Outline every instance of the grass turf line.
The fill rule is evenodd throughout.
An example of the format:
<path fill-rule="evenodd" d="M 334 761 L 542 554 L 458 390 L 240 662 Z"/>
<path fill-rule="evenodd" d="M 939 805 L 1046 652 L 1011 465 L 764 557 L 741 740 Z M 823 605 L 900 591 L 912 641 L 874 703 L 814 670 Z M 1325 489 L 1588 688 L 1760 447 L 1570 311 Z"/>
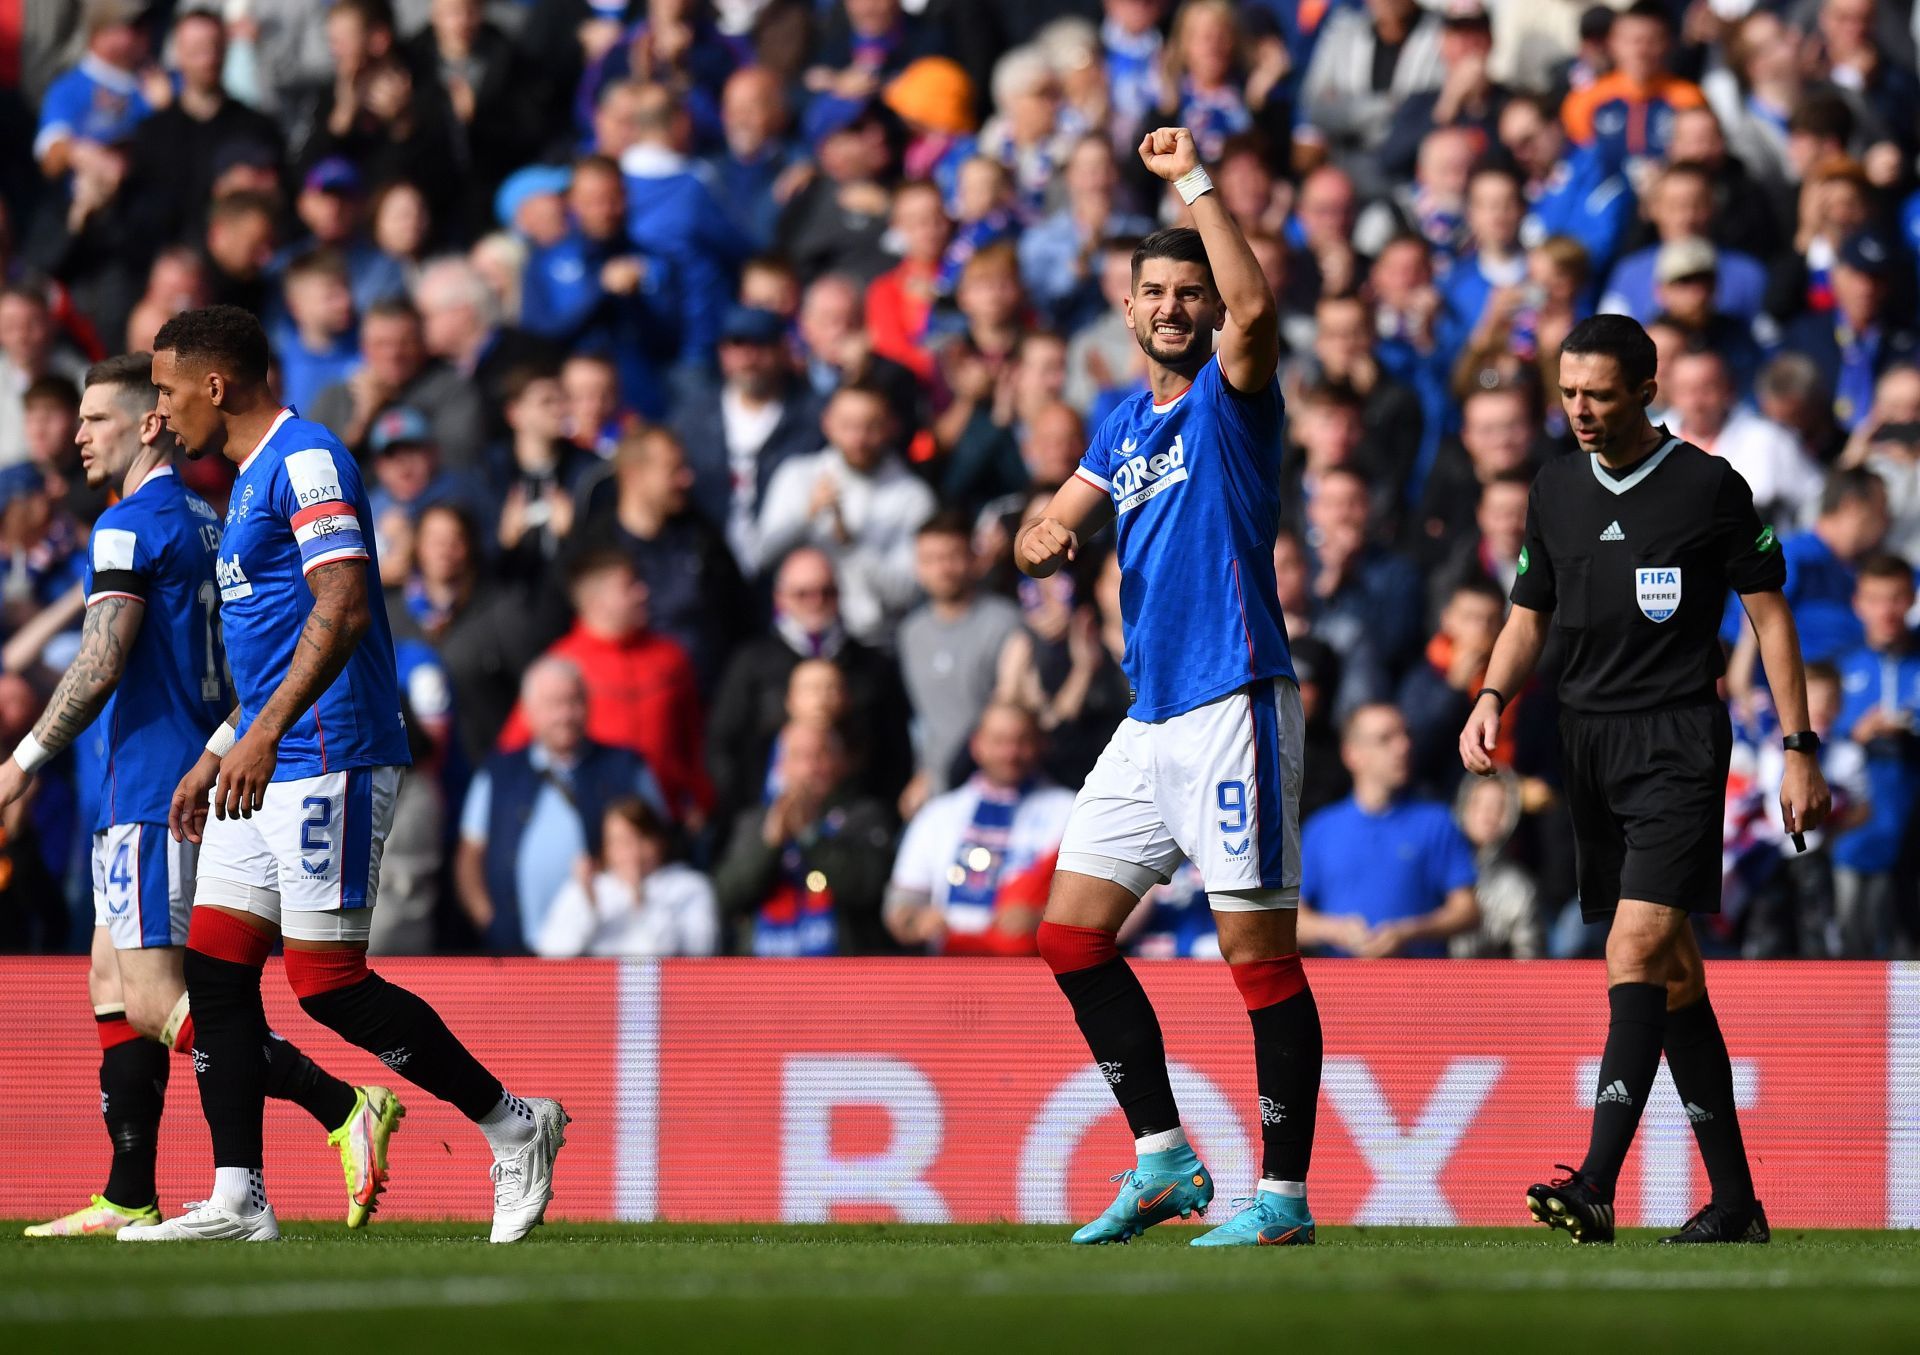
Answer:
<path fill-rule="evenodd" d="M 126 1245 L 104 1240 L 28 1241 L 9 1223 L 0 1239 L 0 1338 L 11 1351 L 118 1348 L 134 1330 L 141 1351 L 206 1350 L 237 1339 L 282 1352 L 338 1350 L 351 1331 L 425 1350 L 499 1348 L 501 1342 L 601 1341 L 678 1351 L 908 1349 L 918 1352 L 1061 1351 L 1228 1338 L 1443 1352 L 1550 1340 L 1598 1349 L 1615 1342 L 1647 1350 L 1805 1351 L 1811 1336 L 1835 1350 L 1911 1350 L 1920 1324 L 1920 1233 L 1780 1232 L 1771 1248 L 1655 1249 L 1651 1233 L 1627 1233 L 1615 1248 L 1580 1248 L 1542 1229 L 1322 1229 L 1320 1247 L 1199 1252 L 1186 1247 L 1190 1230 L 1159 1229 L 1127 1248 L 1071 1248 L 1064 1227 L 548 1225 L 517 1248 L 489 1248 L 479 1225 L 383 1224 L 353 1236 L 334 1224 L 289 1224 L 281 1246 Z"/>

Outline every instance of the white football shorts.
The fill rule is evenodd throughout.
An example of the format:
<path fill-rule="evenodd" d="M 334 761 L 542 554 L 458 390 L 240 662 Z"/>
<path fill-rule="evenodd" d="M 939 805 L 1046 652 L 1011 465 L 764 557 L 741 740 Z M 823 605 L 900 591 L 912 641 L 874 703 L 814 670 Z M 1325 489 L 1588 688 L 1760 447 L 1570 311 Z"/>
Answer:
<path fill-rule="evenodd" d="M 1125 718 L 1090 773 L 1073 806 L 1060 848 L 1062 869 L 1074 870 L 1073 857 L 1096 858 L 1142 869 L 1164 883 L 1184 858 L 1194 863 L 1217 909 L 1297 908 L 1300 877 L 1299 803 L 1303 771 L 1304 719 L 1297 686 L 1288 677 L 1263 681 L 1156 724 Z M 1223 894 L 1256 896 L 1245 901 L 1220 899 Z"/>
<path fill-rule="evenodd" d="M 286 936 L 312 941 L 365 940 L 377 894 L 380 865 L 404 768 L 389 766 L 356 769 L 269 784 L 261 807 L 249 818 L 208 819 L 203 833 L 194 902 L 249 912 L 273 922 Z"/>
<path fill-rule="evenodd" d="M 175 843 L 166 824 L 134 823 L 113 825 L 92 835 L 91 862 L 96 926 L 106 927 L 115 950 L 184 946 L 187 939 L 190 911 L 194 900 L 197 849 L 192 843 Z"/>

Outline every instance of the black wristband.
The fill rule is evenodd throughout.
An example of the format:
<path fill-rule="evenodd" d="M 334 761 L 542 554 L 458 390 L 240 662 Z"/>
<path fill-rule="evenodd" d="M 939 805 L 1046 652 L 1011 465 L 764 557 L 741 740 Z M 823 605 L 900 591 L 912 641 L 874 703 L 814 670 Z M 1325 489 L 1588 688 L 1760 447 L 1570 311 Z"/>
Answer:
<path fill-rule="evenodd" d="M 1507 703 L 1507 699 L 1504 694 L 1494 688 L 1483 686 L 1475 695 L 1472 705 L 1476 706 L 1481 698 L 1491 694 L 1496 700 L 1498 713 L 1504 714 L 1504 710 Z"/>
<path fill-rule="evenodd" d="M 1782 741 L 1782 746 L 1786 751 L 1813 754 L 1819 749 L 1821 742 L 1817 733 L 1810 731 L 1802 731 L 1786 736 Z"/>

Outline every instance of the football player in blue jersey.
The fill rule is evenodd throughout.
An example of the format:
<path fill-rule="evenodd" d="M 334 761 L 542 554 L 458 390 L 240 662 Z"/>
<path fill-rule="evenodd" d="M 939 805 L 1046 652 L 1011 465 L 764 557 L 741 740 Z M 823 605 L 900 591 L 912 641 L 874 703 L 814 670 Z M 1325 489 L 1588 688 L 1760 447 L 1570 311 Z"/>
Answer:
<path fill-rule="evenodd" d="M 1114 523 L 1132 707 L 1075 800 L 1038 943 L 1134 1135 L 1138 1159 L 1110 1208 L 1074 1235 L 1078 1243 L 1124 1242 L 1160 1221 L 1207 1210 L 1214 1183 L 1181 1126 L 1157 1015 L 1116 944 L 1116 932 L 1142 895 L 1186 858 L 1196 866 L 1216 916 L 1219 944 L 1253 1021 L 1263 1154 L 1260 1182 L 1231 1220 L 1194 1240 L 1194 1245 L 1302 1245 L 1315 1239 L 1305 1192 L 1321 1067 L 1321 1025 L 1296 946 L 1303 721 L 1271 559 L 1278 530 L 1283 404 L 1276 375 L 1280 346 L 1278 303 L 1243 235 L 1213 189 L 1187 128 L 1150 131 L 1138 149 L 1144 164 L 1187 202 L 1194 226 L 1153 233 L 1136 249 L 1124 315 L 1148 361 L 1150 390 L 1129 397 L 1100 426 L 1076 473 L 1018 536 L 1017 560 L 1024 573 L 1044 578 L 1072 558 L 1089 534 Z"/>
<path fill-rule="evenodd" d="M 381 860 L 402 772 L 410 760 L 385 609 L 367 497 L 354 458 L 330 431 L 277 404 L 268 385 L 269 345 L 256 318 L 237 307 L 213 306 L 177 315 L 156 334 L 153 375 L 161 412 L 190 455 L 223 454 L 238 467 L 215 568 L 227 654 L 239 704 L 174 791 L 168 819 L 175 838 L 202 846 L 184 968 L 198 1026 L 197 1073 L 214 1147 L 215 1185 L 206 1203 L 174 1220 L 120 1229 L 120 1241 L 273 1240 L 279 1231 L 263 1185 L 261 969 L 275 939 L 284 939 L 288 981 L 305 1012 L 478 1123 L 494 1152 L 494 1242 L 516 1242 L 542 1220 L 567 1117 L 557 1102 L 516 1098 L 460 1043 L 426 1001 L 368 971 L 366 949 Z"/>
<path fill-rule="evenodd" d="M 149 354 L 135 352 L 96 365 L 88 372 L 76 439 L 90 486 L 114 488 L 123 496 L 100 517 L 89 542 L 83 642 L 32 731 L 0 769 L 0 807 L 25 794 L 39 768 L 76 742 L 97 718 L 104 738 L 104 778 L 91 842 L 96 920 L 88 985 L 102 1047 L 99 1086 L 114 1155 L 104 1190 L 80 1210 L 25 1230 L 34 1237 L 108 1234 L 130 1223 L 159 1222 L 155 1185 L 158 1132 L 169 1073 L 168 1051 L 191 1057 L 196 1041 L 181 965 L 194 889 L 195 847 L 170 841 L 166 825 L 171 788 L 195 761 L 229 706 L 217 621 L 213 557 L 219 534 L 215 510 L 181 484 L 173 469 L 174 438 L 156 411 Z M 268 1094 L 295 1101 L 316 1116 L 341 1154 L 349 1191 L 349 1227 L 364 1224 L 385 1184 L 387 1140 L 403 1109 L 385 1087 L 353 1088 L 322 1071 L 292 1045 L 276 1037 L 268 1042 Z"/>

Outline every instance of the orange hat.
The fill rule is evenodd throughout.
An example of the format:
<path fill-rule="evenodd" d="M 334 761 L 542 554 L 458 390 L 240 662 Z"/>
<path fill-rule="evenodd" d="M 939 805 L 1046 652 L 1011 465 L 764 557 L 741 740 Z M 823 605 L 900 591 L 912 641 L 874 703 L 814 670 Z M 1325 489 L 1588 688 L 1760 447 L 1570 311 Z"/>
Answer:
<path fill-rule="evenodd" d="M 972 83 L 964 70 L 955 60 L 931 55 L 911 62 L 884 90 L 883 99 L 887 107 L 903 119 L 938 132 L 954 135 L 970 133 L 975 129 Z"/>

